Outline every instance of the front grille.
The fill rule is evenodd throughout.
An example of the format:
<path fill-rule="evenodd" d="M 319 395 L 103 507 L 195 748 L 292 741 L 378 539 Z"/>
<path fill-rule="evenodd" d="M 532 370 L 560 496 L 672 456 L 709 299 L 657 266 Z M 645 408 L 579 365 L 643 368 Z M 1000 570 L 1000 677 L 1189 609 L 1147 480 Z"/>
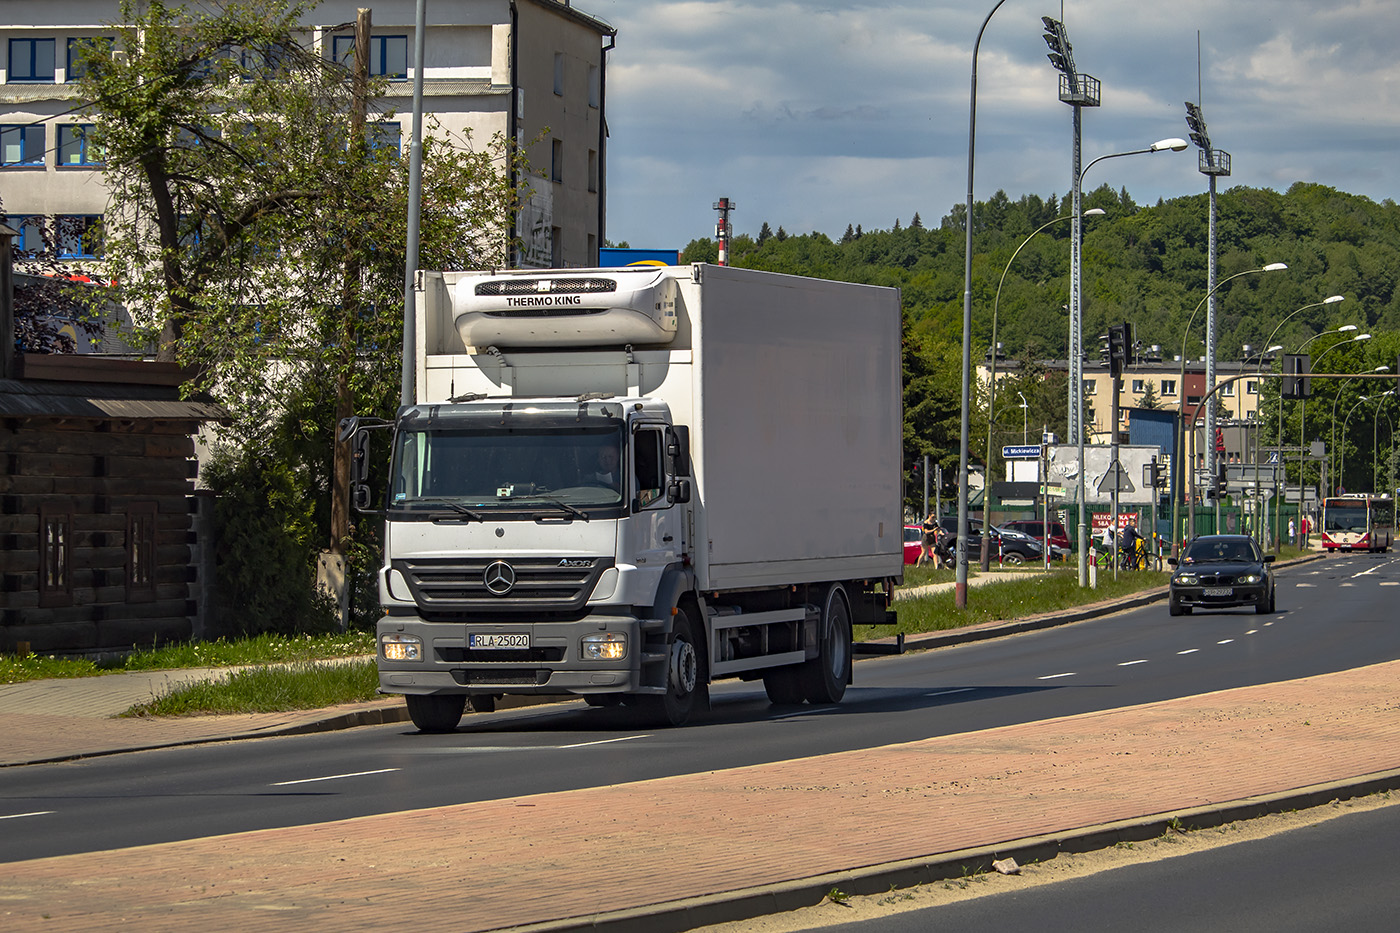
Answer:
<path fill-rule="evenodd" d="M 544 292 L 539 289 L 540 278 L 521 279 L 512 278 L 479 282 L 474 289 L 477 296 L 496 296 L 542 294 L 585 294 L 612 293 L 617 291 L 617 281 L 606 278 L 560 278 L 548 280 L 549 286 Z"/>
<path fill-rule="evenodd" d="M 603 571 L 614 564 L 613 558 L 481 557 L 464 559 L 401 559 L 392 561 L 391 566 L 403 576 L 420 611 L 426 617 L 475 612 L 492 613 L 515 611 L 554 612 L 576 612 L 582 609 Z M 486 572 L 496 564 L 506 564 L 515 581 L 506 593 L 498 595 L 487 588 Z M 587 566 L 576 566 L 582 560 Z"/>
<path fill-rule="evenodd" d="M 462 663 L 466 662 L 479 663 L 538 664 L 561 662 L 564 658 L 565 652 L 564 647 L 547 647 L 516 650 L 486 650 L 462 648 L 442 648 L 437 650 L 442 661 L 450 663 Z"/>
<path fill-rule="evenodd" d="M 452 672 L 455 680 L 463 686 L 480 685 L 526 685 L 541 686 L 547 683 L 552 672 L 547 670 L 518 669 L 468 670 L 456 670 Z"/>

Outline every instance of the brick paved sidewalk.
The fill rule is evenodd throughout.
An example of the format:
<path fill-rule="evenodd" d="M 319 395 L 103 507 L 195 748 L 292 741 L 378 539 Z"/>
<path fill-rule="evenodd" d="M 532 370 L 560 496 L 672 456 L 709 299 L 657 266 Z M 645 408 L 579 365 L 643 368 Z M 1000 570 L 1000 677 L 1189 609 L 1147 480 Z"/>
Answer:
<path fill-rule="evenodd" d="M 696 775 L 5 865 L 0 878 L 0 927 L 7 931 L 135 929 L 184 933 L 195 924 L 211 929 L 476 931 L 597 914 L 936 854 L 1223 802 L 1400 768 L 1400 661 L 1346 672 L 892 746 Z"/>

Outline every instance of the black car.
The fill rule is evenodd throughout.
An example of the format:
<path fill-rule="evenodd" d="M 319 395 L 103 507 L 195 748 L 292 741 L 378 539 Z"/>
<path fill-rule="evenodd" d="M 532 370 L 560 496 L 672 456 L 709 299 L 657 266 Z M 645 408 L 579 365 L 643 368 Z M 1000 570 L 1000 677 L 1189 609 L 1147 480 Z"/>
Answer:
<path fill-rule="evenodd" d="M 1019 532 L 1011 531 L 1004 532 L 996 526 L 991 526 L 991 533 L 994 560 L 999 553 L 1001 563 L 1014 566 L 1043 560 L 1043 552 L 1039 542 Z M 980 561 L 983 528 L 981 520 L 968 518 L 969 534 L 967 549 L 969 562 Z M 956 536 L 957 521 L 953 516 L 939 519 L 940 526 L 950 535 Z M 950 547 L 955 545 L 950 539 Z"/>
<path fill-rule="evenodd" d="M 1272 570 L 1273 554 L 1263 554 L 1255 541 L 1247 535 L 1207 535 L 1195 538 L 1187 546 L 1180 559 L 1170 558 L 1169 563 L 1175 566 L 1169 587 L 1169 613 L 1174 616 L 1191 613 L 1193 608 L 1211 609 L 1252 605 L 1260 615 L 1275 612 L 1275 582 Z"/>

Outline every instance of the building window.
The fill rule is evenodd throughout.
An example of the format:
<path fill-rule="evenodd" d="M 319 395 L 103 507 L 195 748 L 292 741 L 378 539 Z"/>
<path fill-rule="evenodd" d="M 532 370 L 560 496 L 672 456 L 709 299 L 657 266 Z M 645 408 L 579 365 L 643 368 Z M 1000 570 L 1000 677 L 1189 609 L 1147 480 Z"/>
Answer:
<path fill-rule="evenodd" d="M 1161 395 L 1166 396 L 1175 396 L 1177 392 L 1176 380 L 1163 379 L 1160 384 L 1161 386 Z"/>
<path fill-rule="evenodd" d="M 156 526 L 157 508 L 155 502 L 137 502 L 130 505 L 127 512 L 127 530 L 126 599 L 132 602 L 153 601 L 156 595 Z"/>
<path fill-rule="evenodd" d="M 587 245 L 588 257 L 587 262 L 591 265 L 596 267 L 599 263 L 597 244 L 597 237 L 593 234 L 587 234 Z"/>
<path fill-rule="evenodd" d="M 84 64 L 84 55 L 94 51 L 109 52 L 115 44 L 112 36 L 73 37 L 66 40 L 66 62 L 65 81 L 72 82 L 87 76 Z"/>
<path fill-rule="evenodd" d="M 1083 394 L 1087 396 L 1096 394 L 1097 382 L 1094 380 L 1087 379 L 1083 381 Z"/>
<path fill-rule="evenodd" d="M 97 147 L 90 141 L 96 126 L 92 124 L 59 124 L 58 129 L 58 166 L 92 166 L 101 165 L 103 161 Z"/>
<path fill-rule="evenodd" d="M 562 243 L 562 228 L 555 226 L 550 227 L 551 239 L 551 268 L 563 268 Z"/>
<path fill-rule="evenodd" d="M 44 39 L 13 39 L 9 39 L 9 64 L 8 81 L 12 83 L 53 83 L 55 79 L 55 62 L 56 40 L 52 38 Z"/>
<path fill-rule="evenodd" d="M 553 92 L 555 95 L 562 96 L 564 92 L 564 57 L 562 52 L 555 52 L 553 62 Z"/>
<path fill-rule="evenodd" d="M 72 588 L 71 565 L 73 522 L 72 512 L 57 506 L 40 506 L 40 545 L 39 604 L 43 607 L 72 605 Z"/>
<path fill-rule="evenodd" d="M 396 36 L 370 36 L 370 52 L 369 75 L 387 77 L 392 80 L 403 80 L 407 78 L 408 47 L 406 34 Z M 333 56 L 336 61 L 348 67 L 353 61 L 355 45 L 354 36 L 336 36 L 333 40 Z"/>
<path fill-rule="evenodd" d="M 1139 379 L 1133 379 L 1131 382 L 1131 391 L 1135 394 L 1144 394 L 1146 390 L 1145 380 Z"/>
<path fill-rule="evenodd" d="M 1235 394 L 1234 389 L 1235 387 L 1233 382 L 1229 383 L 1223 384 L 1220 390 L 1222 396 L 1227 397 L 1233 397 Z"/>
<path fill-rule="evenodd" d="M 600 68 L 596 65 L 588 65 L 588 106 L 597 109 L 600 105 Z"/>
<path fill-rule="evenodd" d="M 5 167 L 22 166 L 44 166 L 46 154 L 45 149 L 46 138 L 45 127 L 41 125 L 0 125 L 0 164 Z"/>
<path fill-rule="evenodd" d="M 401 125 L 397 122 L 380 121 L 368 124 L 366 128 L 368 145 L 371 150 L 390 149 L 397 155 L 401 153 Z"/>
<path fill-rule="evenodd" d="M 562 140 L 554 139 L 551 145 L 551 164 L 550 177 L 553 182 L 559 183 L 563 181 L 562 175 L 563 161 L 563 145 Z"/>
<path fill-rule="evenodd" d="M 36 255 L 45 249 L 43 234 L 43 222 L 41 216 L 31 215 L 25 216 L 9 216 L 4 218 L 4 222 L 19 231 L 19 236 L 13 240 L 13 245 L 23 254 Z"/>
<path fill-rule="evenodd" d="M 1246 381 L 1245 386 L 1246 394 L 1251 395 L 1259 395 L 1259 383 L 1256 381 Z"/>
<path fill-rule="evenodd" d="M 598 153 L 591 149 L 588 153 L 588 192 L 598 192 Z"/>
<path fill-rule="evenodd" d="M 97 258 L 101 252 L 101 215 L 56 215 L 55 220 L 57 245 L 60 258 Z"/>

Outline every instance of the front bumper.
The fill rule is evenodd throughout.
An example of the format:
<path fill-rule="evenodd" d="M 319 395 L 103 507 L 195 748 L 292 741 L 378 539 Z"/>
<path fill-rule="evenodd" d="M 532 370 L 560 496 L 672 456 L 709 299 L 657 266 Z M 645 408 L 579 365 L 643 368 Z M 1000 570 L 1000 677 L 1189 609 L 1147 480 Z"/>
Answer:
<path fill-rule="evenodd" d="M 661 628 L 662 622 L 613 613 L 595 612 L 576 622 L 429 623 L 415 617 L 384 616 L 377 625 L 379 692 L 394 694 L 574 695 L 642 692 L 643 632 Z M 585 660 L 581 648 L 584 636 L 598 633 L 619 633 L 626 638 L 626 654 L 617 660 Z M 422 659 L 415 661 L 385 659 L 382 638 L 389 634 L 421 638 Z M 472 649 L 468 647 L 471 634 L 516 634 L 529 633 L 531 647 L 522 649 Z"/>
<path fill-rule="evenodd" d="M 1267 600 L 1267 584 L 1237 584 L 1226 586 L 1213 587 L 1177 585 L 1173 583 L 1170 587 L 1170 600 L 1178 606 L 1205 609 L 1256 606 Z M 1206 590 L 1228 590 L 1230 595 L 1205 595 Z"/>

